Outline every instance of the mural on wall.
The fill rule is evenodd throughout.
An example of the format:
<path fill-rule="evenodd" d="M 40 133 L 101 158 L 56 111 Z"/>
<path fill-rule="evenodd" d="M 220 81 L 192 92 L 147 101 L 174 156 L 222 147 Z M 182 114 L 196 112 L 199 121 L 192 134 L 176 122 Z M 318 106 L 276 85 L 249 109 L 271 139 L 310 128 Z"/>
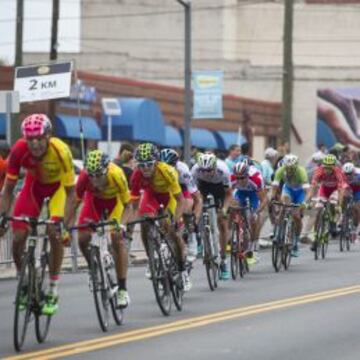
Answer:
<path fill-rule="evenodd" d="M 360 88 L 341 88 L 337 89 L 331 88 L 317 90 L 317 136 L 316 140 L 317 146 L 324 144 L 327 148 L 331 148 L 336 142 L 340 142 L 344 144 L 350 145 L 360 150 Z"/>

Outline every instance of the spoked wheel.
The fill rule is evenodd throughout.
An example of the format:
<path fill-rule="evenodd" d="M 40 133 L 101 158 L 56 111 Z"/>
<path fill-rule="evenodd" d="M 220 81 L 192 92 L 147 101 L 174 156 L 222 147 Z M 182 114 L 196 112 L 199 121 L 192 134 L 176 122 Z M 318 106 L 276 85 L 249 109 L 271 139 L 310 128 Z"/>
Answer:
<path fill-rule="evenodd" d="M 167 316 L 170 314 L 172 301 L 171 298 L 171 288 L 169 278 L 160 254 L 159 249 L 154 246 L 152 238 L 148 240 L 149 253 L 149 263 L 152 280 L 153 287 L 156 299 L 157 302 L 163 315 Z"/>
<path fill-rule="evenodd" d="M 44 342 L 48 334 L 51 320 L 51 316 L 42 315 L 41 310 L 42 306 L 45 301 L 46 291 L 48 287 L 46 272 L 48 269 L 49 263 L 49 259 L 45 244 L 44 242 L 44 247 L 40 259 L 40 269 L 37 269 L 40 273 L 37 278 L 37 292 L 38 290 L 37 299 L 37 310 L 35 314 L 35 329 L 37 341 L 40 343 Z"/>
<path fill-rule="evenodd" d="M 284 246 L 282 254 L 282 262 L 285 270 L 288 270 L 289 267 L 291 262 L 291 252 L 294 235 L 293 227 L 287 222 L 285 226 L 285 239 Z"/>
<path fill-rule="evenodd" d="M 109 319 L 110 303 L 108 295 L 108 290 L 106 284 L 105 274 L 101 265 L 100 253 L 98 248 L 94 247 L 90 251 L 90 268 L 93 294 L 97 315 L 101 329 L 105 332 L 108 330 L 109 323 Z"/>
<path fill-rule="evenodd" d="M 212 252 L 211 240 L 210 229 L 205 229 L 204 234 L 204 261 L 208 283 L 211 291 L 213 291 L 217 288 L 218 268 L 218 267 L 215 261 L 213 251 Z"/>
<path fill-rule="evenodd" d="M 111 307 L 113 317 L 116 324 L 117 325 L 122 325 L 124 316 L 123 311 L 123 309 L 118 307 L 117 300 L 117 294 L 118 293 L 114 292 L 113 296 L 109 299 Z M 113 263 L 111 267 L 107 269 L 106 276 L 107 274 L 108 283 L 112 289 L 116 288 L 116 274 L 114 265 Z"/>
<path fill-rule="evenodd" d="M 181 311 L 183 307 L 183 301 L 184 291 L 183 284 L 180 272 L 176 270 L 175 272 L 172 272 L 171 285 L 171 290 L 174 302 L 175 305 L 178 311 Z"/>
<path fill-rule="evenodd" d="M 324 233 L 324 228 L 323 211 L 321 211 L 318 216 L 319 216 L 317 224 L 315 230 L 315 241 L 314 245 L 315 247 L 314 256 L 315 260 L 317 260 L 319 259 L 321 255 L 321 251 Z"/>
<path fill-rule="evenodd" d="M 346 217 L 347 216 L 343 216 L 342 222 L 341 225 L 340 235 L 339 244 L 340 252 L 342 252 L 345 250 L 347 234 L 348 224 Z"/>
<path fill-rule="evenodd" d="M 248 228 L 245 228 L 243 232 L 243 237 L 242 246 L 244 250 L 245 246 L 247 248 L 250 241 L 250 232 Z M 245 255 L 242 259 L 243 268 L 242 277 L 245 273 L 249 273 L 250 272 L 250 268 Z"/>
<path fill-rule="evenodd" d="M 241 259 L 239 255 L 239 243 L 238 230 L 236 225 L 234 225 L 232 230 L 231 243 L 231 257 L 230 261 L 231 269 L 232 280 L 236 280 L 240 272 L 240 267 Z"/>
<path fill-rule="evenodd" d="M 348 230 L 347 229 L 346 243 L 346 247 L 347 251 L 350 251 L 352 239 L 353 224 L 352 218 L 348 220 L 347 228 Z"/>
<path fill-rule="evenodd" d="M 272 245 L 272 263 L 274 268 L 276 272 L 279 272 L 281 268 L 282 258 L 282 248 L 278 241 L 274 241 Z"/>
<path fill-rule="evenodd" d="M 21 270 L 16 293 L 15 302 L 14 325 L 14 330 L 13 334 L 14 338 L 14 344 L 15 350 L 19 352 L 22 348 L 25 340 L 27 329 L 32 313 L 32 305 L 34 294 L 34 275 L 33 273 L 34 269 L 30 261 L 30 257 L 28 253 L 25 253 L 23 257 L 22 262 Z"/>
<path fill-rule="evenodd" d="M 327 253 L 328 247 L 328 236 L 326 236 L 321 244 L 321 253 L 322 259 L 325 259 Z"/>

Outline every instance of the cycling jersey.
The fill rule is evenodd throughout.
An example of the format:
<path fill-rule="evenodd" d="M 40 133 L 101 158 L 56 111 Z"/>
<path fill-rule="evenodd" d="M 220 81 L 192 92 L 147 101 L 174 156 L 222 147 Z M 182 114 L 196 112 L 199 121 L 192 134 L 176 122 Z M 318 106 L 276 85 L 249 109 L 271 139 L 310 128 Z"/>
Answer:
<path fill-rule="evenodd" d="M 264 182 L 260 171 L 254 166 L 250 166 L 249 169 L 249 176 L 246 182 L 242 181 L 241 182 L 237 180 L 235 175 L 231 175 L 231 178 L 232 188 L 242 191 L 251 192 L 257 192 L 263 189 L 264 187 Z"/>
<path fill-rule="evenodd" d="M 174 196 L 180 194 L 182 190 L 179 183 L 177 170 L 171 166 L 162 162 L 156 162 L 154 172 L 154 174 L 149 178 L 144 177 L 140 169 L 136 169 L 133 173 L 131 179 L 131 197 L 133 200 L 140 199 L 139 212 L 140 215 L 149 214 L 156 214 L 160 207 L 161 204 L 168 209 L 173 216 L 175 213 L 177 203 Z M 141 191 L 143 191 L 142 196 Z"/>
<path fill-rule="evenodd" d="M 282 182 L 290 189 L 296 190 L 309 188 L 309 184 L 307 174 L 305 168 L 301 166 L 297 166 L 295 170 L 290 173 L 287 171 L 285 166 L 281 166 L 275 173 L 274 180 L 272 184 L 275 186 L 279 186 L 280 182 Z"/>
<path fill-rule="evenodd" d="M 348 185 L 354 193 L 359 192 L 360 192 L 360 168 L 356 168 L 354 172 L 352 174 L 348 175 L 346 175 L 346 181 Z"/>
<path fill-rule="evenodd" d="M 183 190 L 183 191 L 187 191 L 191 194 L 192 194 L 198 191 L 197 187 L 195 183 L 192 175 L 189 168 L 186 163 L 179 161 L 178 161 L 175 167 L 178 173 L 179 177 L 179 182 Z"/>
<path fill-rule="evenodd" d="M 60 182 L 64 186 L 73 186 L 75 182 L 75 177 L 72 160 L 72 156 L 69 148 L 64 142 L 57 138 L 53 137 L 49 141 L 48 148 L 44 156 L 40 159 L 33 157 L 29 149 L 25 139 L 19 139 L 14 145 L 9 156 L 7 172 L 7 178 L 11 180 L 17 180 L 22 167 L 27 170 L 26 176 L 30 176 L 37 181 L 43 184 L 52 184 Z"/>
<path fill-rule="evenodd" d="M 212 171 L 205 171 L 199 167 L 196 163 L 191 170 L 191 173 L 194 179 L 195 183 L 197 183 L 200 181 L 207 183 L 216 184 L 221 184 L 225 187 L 230 187 L 230 173 L 226 164 L 224 161 L 218 159 L 217 161 L 216 168 Z"/>
<path fill-rule="evenodd" d="M 95 188 L 90 179 L 88 173 L 84 170 L 81 171 L 76 186 L 76 192 L 79 199 L 83 199 L 84 203 L 79 216 L 79 225 L 91 222 L 96 222 L 100 220 L 106 211 L 107 214 L 106 219 L 114 219 L 120 222 L 124 210 L 124 206 L 130 201 L 130 194 L 125 174 L 124 174 L 123 170 L 113 163 L 110 163 L 108 169 L 106 186 L 102 189 Z"/>
<path fill-rule="evenodd" d="M 345 177 L 343 172 L 340 167 L 335 166 L 332 172 L 330 173 L 325 170 L 324 166 L 320 166 L 315 170 L 312 181 L 312 186 L 316 187 L 320 184 L 325 187 L 332 188 L 343 188 L 346 186 L 346 182 Z"/>

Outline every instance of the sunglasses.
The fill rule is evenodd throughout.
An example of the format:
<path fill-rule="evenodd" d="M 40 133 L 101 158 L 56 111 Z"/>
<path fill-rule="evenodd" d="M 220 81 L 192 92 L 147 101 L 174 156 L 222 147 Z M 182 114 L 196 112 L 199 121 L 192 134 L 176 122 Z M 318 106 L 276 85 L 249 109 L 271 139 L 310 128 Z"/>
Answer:
<path fill-rule="evenodd" d="M 146 162 L 140 162 L 136 165 L 140 168 L 151 168 L 155 165 L 155 161 L 148 161 Z"/>
<path fill-rule="evenodd" d="M 236 179 L 239 180 L 243 180 L 248 178 L 248 176 L 236 176 Z"/>
<path fill-rule="evenodd" d="M 215 169 L 200 169 L 201 172 L 211 172 Z"/>
<path fill-rule="evenodd" d="M 92 173 L 87 174 L 90 176 L 88 177 L 94 178 L 98 178 L 103 176 L 106 175 L 106 171 L 103 171 L 105 172 L 90 174 Z"/>

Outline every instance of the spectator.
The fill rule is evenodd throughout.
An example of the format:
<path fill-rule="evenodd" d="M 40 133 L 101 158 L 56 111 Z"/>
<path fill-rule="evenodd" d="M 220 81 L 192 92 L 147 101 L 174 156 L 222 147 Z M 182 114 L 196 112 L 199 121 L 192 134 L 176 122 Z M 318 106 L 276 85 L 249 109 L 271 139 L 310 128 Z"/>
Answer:
<path fill-rule="evenodd" d="M 228 156 L 225 160 L 225 162 L 227 165 L 231 173 L 235 164 L 239 161 L 239 157 L 241 152 L 240 147 L 239 145 L 234 144 L 230 146 Z"/>
<path fill-rule="evenodd" d="M 276 150 L 271 147 L 270 147 L 265 150 L 264 157 L 266 158 L 261 162 L 261 166 L 263 178 L 265 183 L 265 185 L 271 185 L 272 179 L 273 179 L 274 169 L 278 156 L 278 154 L 277 150 Z"/>
<path fill-rule="evenodd" d="M 134 146 L 129 143 L 122 143 L 119 150 L 118 156 L 114 161 L 115 164 L 122 168 L 126 176 L 129 185 L 130 187 L 130 179 L 133 171 L 134 165 Z"/>

